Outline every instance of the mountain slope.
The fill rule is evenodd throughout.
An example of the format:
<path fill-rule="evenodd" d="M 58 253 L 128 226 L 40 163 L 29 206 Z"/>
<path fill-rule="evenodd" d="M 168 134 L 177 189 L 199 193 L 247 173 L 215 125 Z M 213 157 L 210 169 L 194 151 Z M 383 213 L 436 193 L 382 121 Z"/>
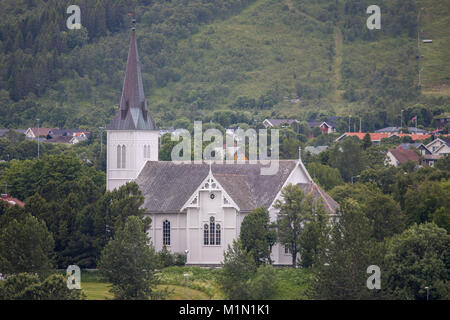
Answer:
<path fill-rule="evenodd" d="M 118 105 L 125 67 L 126 53 L 130 36 L 128 11 L 136 11 L 138 41 L 146 96 L 152 114 L 160 126 L 167 127 L 177 120 L 216 119 L 218 110 L 233 110 L 238 122 L 249 122 L 269 116 L 307 118 L 329 114 L 363 116 L 363 126 L 369 130 L 397 122 L 400 109 L 415 110 L 419 103 L 429 113 L 435 114 L 450 108 L 449 98 L 435 98 L 439 94 L 445 95 L 450 72 L 448 60 L 449 34 L 448 21 L 450 0 L 379 0 L 383 20 L 381 30 L 368 30 L 366 8 L 373 3 L 363 0 L 257 0 L 211 1 L 193 0 L 186 4 L 184 0 L 160 1 L 141 0 L 127 1 L 81 1 L 83 30 L 69 31 L 65 28 L 65 9 L 70 1 L 42 0 L 21 1 L 1 0 L 0 5 L 6 9 L 2 15 L 8 21 L 0 25 L 0 112 L 7 116 L 0 118 L 0 126 L 32 126 L 36 118 L 43 119 L 43 125 L 65 127 L 105 125 L 112 117 Z M 424 58 L 417 60 L 417 14 L 420 7 L 425 7 L 421 21 L 422 37 L 433 36 L 433 45 L 421 46 L 420 53 Z M 417 84 L 418 62 L 422 65 L 423 92 L 434 94 L 422 96 Z M 432 115 L 426 120 L 419 118 L 419 124 L 429 126 Z"/>

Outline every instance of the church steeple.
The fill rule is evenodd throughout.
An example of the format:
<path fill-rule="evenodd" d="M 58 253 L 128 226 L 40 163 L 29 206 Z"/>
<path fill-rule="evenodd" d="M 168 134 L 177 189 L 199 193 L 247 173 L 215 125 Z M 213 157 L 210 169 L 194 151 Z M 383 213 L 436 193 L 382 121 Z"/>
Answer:
<path fill-rule="evenodd" d="M 148 113 L 144 92 L 139 57 L 137 47 L 135 25 L 135 20 L 133 19 L 132 35 L 129 49 L 125 76 L 123 86 L 119 109 L 114 118 L 107 127 L 108 130 L 156 130 L 156 127 L 152 118 Z"/>

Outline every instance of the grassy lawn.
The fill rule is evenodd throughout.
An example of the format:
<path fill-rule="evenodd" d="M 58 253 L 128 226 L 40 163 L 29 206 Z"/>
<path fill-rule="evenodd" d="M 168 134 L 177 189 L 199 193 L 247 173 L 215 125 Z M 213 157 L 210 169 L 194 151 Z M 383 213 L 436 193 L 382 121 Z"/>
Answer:
<path fill-rule="evenodd" d="M 109 289 L 110 285 L 106 283 L 92 282 L 82 282 L 82 289 L 83 291 L 86 295 L 86 299 L 89 300 L 100 300 L 111 299 L 113 298 L 113 294 L 109 292 Z"/>
<path fill-rule="evenodd" d="M 186 280 L 184 276 L 185 273 L 190 274 L 188 288 L 188 300 L 220 300 L 225 298 L 216 280 L 219 270 L 212 270 L 208 268 L 192 267 L 169 267 L 163 269 L 158 274 L 162 283 L 157 288 L 157 290 L 163 290 L 166 288 L 171 292 L 167 299 L 170 300 L 182 300 L 186 299 Z M 306 269 L 276 268 L 278 286 L 273 299 L 282 300 L 287 300 L 308 299 L 306 293 L 310 286 L 312 278 L 312 274 L 310 270 Z M 97 300 L 112 299 L 114 295 L 109 292 L 110 284 L 104 282 L 97 271 L 82 271 L 82 288 L 88 300 Z"/>
<path fill-rule="evenodd" d="M 183 300 L 181 299 L 197 300 L 223 299 L 223 296 L 214 280 L 217 271 L 204 268 L 194 267 L 171 267 L 163 269 L 159 274 L 161 281 L 161 285 L 157 286 L 157 290 L 164 290 L 166 287 L 171 293 L 167 299 L 172 300 Z M 112 299 L 114 295 L 109 292 L 110 284 L 104 282 L 98 271 L 82 271 L 82 288 L 88 300 L 97 300 Z M 186 298 L 186 281 L 183 273 L 191 273 L 188 286 L 188 298 Z"/>
<path fill-rule="evenodd" d="M 167 299 L 170 300 L 209 300 L 210 298 L 208 295 L 201 291 L 192 288 L 188 288 L 188 297 L 186 297 L 186 288 L 181 286 L 173 285 L 161 285 L 156 288 L 159 290 L 164 290 L 166 287 L 171 293 Z M 109 292 L 110 284 L 106 283 L 98 282 L 83 282 L 82 285 L 82 289 L 86 295 L 86 300 L 100 300 L 113 299 L 113 294 Z"/>

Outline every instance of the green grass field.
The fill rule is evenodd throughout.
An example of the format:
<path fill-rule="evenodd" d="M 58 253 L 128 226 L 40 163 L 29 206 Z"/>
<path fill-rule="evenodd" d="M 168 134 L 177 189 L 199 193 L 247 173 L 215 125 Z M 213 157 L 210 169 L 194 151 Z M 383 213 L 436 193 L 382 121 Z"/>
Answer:
<path fill-rule="evenodd" d="M 167 288 L 170 293 L 167 300 L 221 300 L 226 299 L 224 295 L 216 281 L 219 270 L 212 270 L 207 268 L 193 267 L 169 267 L 164 269 L 158 274 L 162 283 L 157 288 L 157 290 L 164 290 Z M 278 285 L 274 299 L 281 300 L 299 300 L 308 299 L 306 292 L 310 287 L 312 278 L 311 271 L 306 269 L 276 268 Z M 86 300 L 97 300 L 114 299 L 113 294 L 109 292 L 110 288 L 110 284 L 104 282 L 97 271 L 82 271 L 82 289 L 86 296 Z M 184 274 L 189 273 L 188 294 L 186 297 L 186 282 Z"/>
<path fill-rule="evenodd" d="M 170 293 L 167 299 L 170 300 L 210 300 L 209 296 L 203 292 L 195 289 L 189 288 L 186 296 L 186 287 L 174 285 L 161 285 L 157 287 L 157 290 L 164 290 L 166 287 Z M 82 285 L 82 290 L 86 295 L 86 300 L 105 300 L 114 298 L 113 294 L 109 292 L 110 288 L 110 284 L 106 283 L 98 282 L 84 282 Z"/>

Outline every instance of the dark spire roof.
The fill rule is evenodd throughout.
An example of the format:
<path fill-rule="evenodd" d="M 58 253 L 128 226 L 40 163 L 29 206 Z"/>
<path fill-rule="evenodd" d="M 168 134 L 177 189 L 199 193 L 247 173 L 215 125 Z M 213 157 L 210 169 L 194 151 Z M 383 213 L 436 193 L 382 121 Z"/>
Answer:
<path fill-rule="evenodd" d="M 152 118 L 148 113 L 143 87 L 140 63 L 138 53 L 134 25 L 132 29 L 132 34 L 128 56 L 125 76 L 119 110 L 114 118 L 107 127 L 108 130 L 156 130 L 156 127 Z"/>

